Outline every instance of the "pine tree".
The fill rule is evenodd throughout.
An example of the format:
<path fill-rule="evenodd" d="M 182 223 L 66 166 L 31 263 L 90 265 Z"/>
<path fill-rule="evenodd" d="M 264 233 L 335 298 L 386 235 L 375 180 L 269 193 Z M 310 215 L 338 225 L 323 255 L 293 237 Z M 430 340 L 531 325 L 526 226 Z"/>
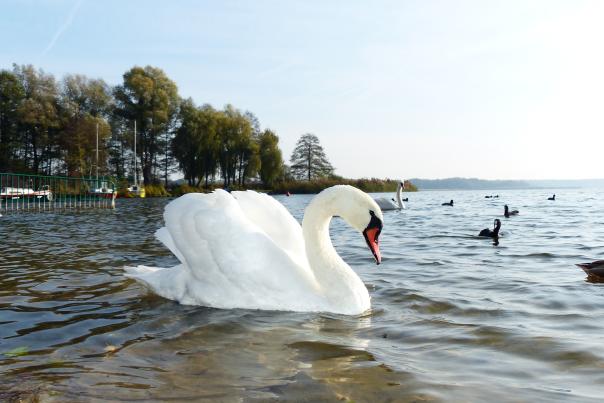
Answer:
<path fill-rule="evenodd" d="M 298 141 L 290 159 L 291 164 L 291 170 L 294 176 L 298 179 L 306 179 L 309 181 L 313 179 L 333 175 L 334 169 L 328 160 L 317 136 L 310 133 L 305 133 Z"/>

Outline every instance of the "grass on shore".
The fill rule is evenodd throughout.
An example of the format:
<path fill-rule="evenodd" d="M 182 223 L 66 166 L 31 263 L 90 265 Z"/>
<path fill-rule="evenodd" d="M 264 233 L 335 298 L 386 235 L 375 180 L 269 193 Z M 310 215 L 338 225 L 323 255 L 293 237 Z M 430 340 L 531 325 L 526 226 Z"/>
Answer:
<path fill-rule="evenodd" d="M 249 184 L 242 188 L 238 186 L 232 186 L 230 190 L 242 190 L 251 189 L 272 194 L 284 194 L 288 192 L 294 194 L 314 194 L 335 185 L 350 185 L 366 192 L 395 192 L 400 181 L 388 179 L 385 180 L 376 178 L 366 179 L 324 178 L 310 181 L 286 181 L 275 184 L 271 189 L 267 189 L 260 183 Z M 163 184 L 149 185 L 145 185 L 146 197 L 177 197 L 189 193 L 205 193 L 210 192 L 217 188 L 222 188 L 222 186 L 217 184 L 213 185 L 208 188 L 202 187 L 191 186 L 185 183 L 166 189 Z M 119 185 L 118 194 L 119 197 L 132 197 L 128 191 L 127 183 Z M 405 180 L 405 192 L 414 192 L 418 189 L 410 182 Z"/>
<path fill-rule="evenodd" d="M 366 192 L 395 192 L 400 181 L 396 180 L 386 179 L 386 180 L 374 178 L 368 179 L 364 178 L 360 179 L 328 178 L 310 181 L 289 181 L 276 184 L 273 188 L 272 193 L 282 194 L 288 192 L 302 194 L 312 194 L 317 193 L 329 187 L 336 185 L 350 185 Z M 405 180 L 405 191 L 417 191 L 417 188 L 410 182 Z"/>

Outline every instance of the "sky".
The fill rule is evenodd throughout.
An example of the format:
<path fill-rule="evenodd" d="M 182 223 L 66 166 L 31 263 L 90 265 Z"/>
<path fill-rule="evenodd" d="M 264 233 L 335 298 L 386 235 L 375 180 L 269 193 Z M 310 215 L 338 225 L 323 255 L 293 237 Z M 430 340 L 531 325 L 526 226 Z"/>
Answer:
<path fill-rule="evenodd" d="M 262 126 L 276 131 L 287 163 L 298 137 L 307 132 L 317 134 L 337 174 L 348 177 L 439 178 L 459 176 L 492 179 L 583 179 L 604 177 L 604 1 L 508 0 L 427 0 L 401 1 L 327 0 L 181 1 L 129 0 L 2 0 L 0 18 L 0 68 L 10 69 L 13 63 L 31 64 L 59 77 L 72 72 L 103 79 L 114 86 L 121 83 L 123 73 L 135 65 L 160 67 L 178 86 L 180 95 L 220 108 L 226 104 L 255 113 Z"/>

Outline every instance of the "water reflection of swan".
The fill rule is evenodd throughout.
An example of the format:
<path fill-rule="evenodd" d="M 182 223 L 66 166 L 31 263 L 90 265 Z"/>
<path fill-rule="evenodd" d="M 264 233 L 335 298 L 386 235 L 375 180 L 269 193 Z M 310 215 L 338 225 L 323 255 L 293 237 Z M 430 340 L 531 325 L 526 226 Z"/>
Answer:
<path fill-rule="evenodd" d="M 406 207 L 402 199 L 401 194 L 402 190 L 405 188 L 404 181 L 399 181 L 397 188 L 396 195 L 396 199 L 380 198 L 375 200 L 382 210 L 394 210 L 405 209 Z"/>
<path fill-rule="evenodd" d="M 281 204 L 270 196 L 250 191 L 228 193 L 219 189 L 211 194 L 188 194 L 168 203 L 164 213 L 166 226 L 157 231 L 156 237 L 173 252 L 182 264 L 171 268 L 155 268 L 142 266 L 127 269 L 127 275 L 140 281 L 162 296 L 185 304 L 209 306 L 213 307 L 303 311 L 325 311 L 347 314 L 359 314 L 370 308 L 369 294 L 363 282 L 335 251 L 329 236 L 329 223 L 334 215 L 340 216 L 363 235 L 377 263 L 381 261 L 378 241 L 382 226 L 383 217 L 379 206 L 365 193 L 351 186 L 334 186 L 318 194 L 308 206 L 301 226 Z"/>

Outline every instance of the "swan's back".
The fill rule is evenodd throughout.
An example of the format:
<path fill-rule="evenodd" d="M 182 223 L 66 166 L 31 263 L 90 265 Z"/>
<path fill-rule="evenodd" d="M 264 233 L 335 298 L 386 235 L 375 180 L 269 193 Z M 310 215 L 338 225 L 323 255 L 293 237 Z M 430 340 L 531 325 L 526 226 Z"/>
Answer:
<path fill-rule="evenodd" d="M 386 198 L 378 198 L 374 200 L 377 203 L 381 210 L 388 210 L 399 209 L 400 207 L 394 202 L 390 199 Z"/>
<path fill-rule="evenodd" d="M 156 237 L 184 263 L 195 266 L 192 262 L 198 260 L 198 251 L 207 247 L 208 243 L 216 243 L 218 247 L 231 246 L 235 253 L 237 246 L 244 248 L 247 244 L 237 245 L 235 241 L 239 238 L 246 238 L 246 235 L 259 233 L 270 240 L 275 247 L 288 254 L 300 265 L 307 265 L 301 226 L 280 203 L 270 196 L 251 191 L 229 193 L 219 188 L 210 194 L 193 193 L 184 195 L 168 204 L 165 209 L 164 216 L 166 227 L 157 231 Z M 210 255 L 216 252 L 208 251 Z"/>

